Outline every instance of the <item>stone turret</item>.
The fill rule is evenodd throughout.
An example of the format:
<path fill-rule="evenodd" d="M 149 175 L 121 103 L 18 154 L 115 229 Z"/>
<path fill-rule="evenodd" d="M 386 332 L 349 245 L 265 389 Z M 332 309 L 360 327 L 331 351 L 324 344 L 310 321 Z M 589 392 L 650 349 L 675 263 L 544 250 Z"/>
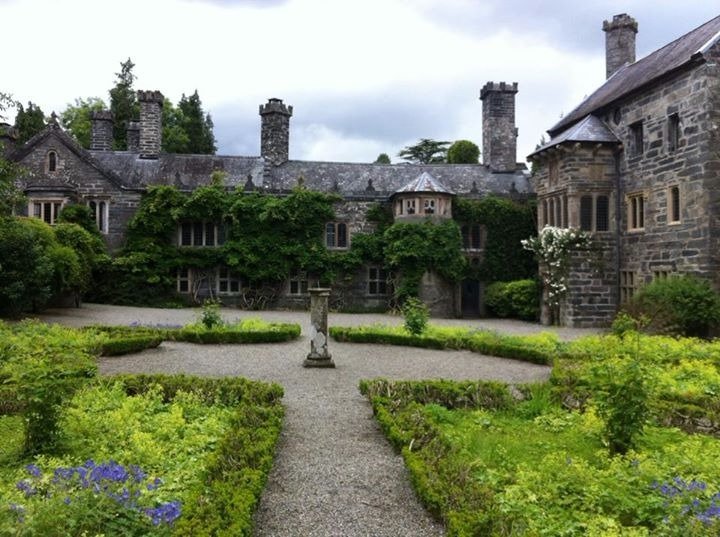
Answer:
<path fill-rule="evenodd" d="M 127 146 L 127 151 L 134 153 L 139 153 L 140 141 L 140 122 L 132 120 L 128 121 L 126 134 Z"/>
<path fill-rule="evenodd" d="M 482 122 L 483 144 L 483 164 L 489 167 L 493 172 L 512 172 L 516 170 L 517 137 L 518 133 L 515 123 L 515 95 L 518 90 L 518 83 L 492 82 L 487 82 L 481 91 L 480 96 L 482 103 L 483 118 Z"/>
<path fill-rule="evenodd" d="M 138 91 L 137 96 L 140 106 L 140 125 L 139 144 L 140 158 L 147 159 L 157 159 L 160 153 L 162 137 L 162 108 L 164 97 L 160 91 Z"/>
<path fill-rule="evenodd" d="M 91 138 L 90 149 L 98 151 L 109 151 L 112 149 L 113 137 L 113 114 L 108 110 L 98 110 L 91 112 Z"/>
<path fill-rule="evenodd" d="M 606 35 L 606 78 L 608 78 L 620 68 L 627 63 L 634 63 L 636 56 L 636 35 L 638 31 L 638 24 L 636 20 L 625 13 L 614 16 L 611 22 L 607 20 L 603 22 L 603 30 Z"/>
<path fill-rule="evenodd" d="M 266 104 L 259 107 L 259 113 L 261 117 L 261 156 L 267 161 L 273 165 L 278 166 L 288 161 L 289 157 L 289 122 L 293 112 L 293 107 L 284 105 L 282 99 L 270 98 Z"/>

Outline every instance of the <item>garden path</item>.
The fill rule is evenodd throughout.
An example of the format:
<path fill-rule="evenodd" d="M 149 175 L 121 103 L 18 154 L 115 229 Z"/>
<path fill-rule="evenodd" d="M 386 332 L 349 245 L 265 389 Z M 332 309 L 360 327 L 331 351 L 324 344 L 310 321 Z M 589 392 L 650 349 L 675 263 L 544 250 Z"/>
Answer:
<path fill-rule="evenodd" d="M 304 335 L 298 341 L 280 344 L 204 346 L 167 342 L 156 349 L 133 355 L 100 360 L 100 370 L 104 375 L 123 372 L 180 373 L 213 376 L 235 375 L 280 383 L 285 390 L 286 417 L 273 468 L 255 518 L 256 535 L 279 537 L 289 536 L 318 537 L 362 536 L 417 537 L 444 535 L 443 527 L 429 516 L 416 499 L 400 456 L 394 452 L 373 419 L 369 402 L 358 393 L 360 379 L 382 377 L 396 379 L 492 379 L 510 382 L 527 382 L 547 379 L 550 368 L 522 362 L 484 356 L 464 351 L 440 351 L 388 346 L 343 344 L 330 341 L 329 348 L 337 367 L 333 369 L 304 369 L 302 363 L 309 350 L 309 339 Z M 40 316 L 45 321 L 78 326 L 95 323 L 112 324 L 182 324 L 197 318 L 197 311 L 87 305 L 79 309 L 51 310 Z M 256 316 L 271 321 L 299 322 L 305 335 L 309 326 L 309 313 L 287 312 L 243 312 L 236 310 L 222 310 L 226 320 Z M 543 330 L 536 325 L 514 321 L 438 321 L 439 324 L 494 328 L 507 333 L 530 333 Z M 384 315 L 330 314 L 329 325 L 353 325 L 380 322 L 392 324 L 401 322 L 400 318 Z M 571 338 L 588 332 L 564 329 L 560 337 Z"/>

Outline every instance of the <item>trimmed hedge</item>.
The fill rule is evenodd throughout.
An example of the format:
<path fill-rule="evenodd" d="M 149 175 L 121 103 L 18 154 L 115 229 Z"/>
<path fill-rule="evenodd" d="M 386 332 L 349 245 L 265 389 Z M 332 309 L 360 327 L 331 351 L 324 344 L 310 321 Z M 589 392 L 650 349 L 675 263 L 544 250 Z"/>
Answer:
<path fill-rule="evenodd" d="M 384 344 L 439 349 L 468 350 L 482 354 L 525 361 L 550 366 L 561 344 L 554 335 L 545 333 L 535 336 L 504 336 L 491 331 L 436 327 L 432 327 L 421 335 L 412 335 L 400 328 L 383 326 L 347 327 L 334 326 L 329 329 L 330 335 L 337 341 L 343 342 Z"/>
<path fill-rule="evenodd" d="M 84 329 L 106 334 L 110 339 L 102 343 L 100 353 L 104 356 L 113 356 L 135 352 L 156 347 L 163 341 L 178 341 L 202 344 L 240 344 L 284 342 L 298 338 L 301 332 L 300 325 L 293 323 L 264 323 L 259 327 L 246 327 L 241 324 L 237 325 L 222 325 L 209 329 L 200 324 L 189 325 L 179 328 L 161 328 L 138 326 L 93 325 Z"/>
<path fill-rule="evenodd" d="M 489 311 L 492 315 L 502 318 L 514 318 L 532 321 L 539 319 L 540 307 L 540 291 L 537 281 L 530 279 L 505 282 L 496 282 L 489 285 L 486 290 L 484 300 Z"/>
<path fill-rule="evenodd" d="M 209 404 L 237 405 L 237 412 L 233 417 L 227 434 L 221 439 L 205 470 L 203 480 L 191 493 L 192 500 L 183 505 L 183 514 L 176 524 L 172 535 L 189 536 L 224 536 L 231 537 L 252 535 L 252 515 L 257 506 L 273 461 L 275 448 L 281 430 L 284 411 L 280 401 L 283 395 L 283 388 L 276 384 L 268 384 L 237 377 L 216 379 L 186 376 L 148 375 L 121 375 L 98 380 L 111 384 L 119 380 L 124 383 L 128 395 L 142 393 L 154 385 L 161 385 L 166 401 L 171 401 L 178 391 L 191 392 Z"/>

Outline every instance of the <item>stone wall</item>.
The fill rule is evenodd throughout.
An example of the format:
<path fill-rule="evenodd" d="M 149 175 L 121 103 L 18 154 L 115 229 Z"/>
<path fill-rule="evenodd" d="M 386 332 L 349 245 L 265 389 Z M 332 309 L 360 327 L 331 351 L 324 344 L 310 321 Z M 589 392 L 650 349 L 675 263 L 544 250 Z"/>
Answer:
<path fill-rule="evenodd" d="M 162 138 L 162 109 L 164 98 L 161 92 L 157 91 L 138 91 L 137 96 L 140 107 L 140 125 L 139 144 L 140 158 L 151 159 L 156 159 L 160 153 Z"/>
<path fill-rule="evenodd" d="M 293 110 L 292 106 L 286 106 L 281 99 L 272 98 L 264 105 L 260 105 L 259 110 L 261 118 L 261 156 L 274 165 L 279 165 L 288 161 L 289 157 L 289 123 Z"/>
<path fill-rule="evenodd" d="M 30 173 L 19 184 L 29 198 L 65 198 L 68 202 L 84 204 L 91 200 L 105 200 L 109 205 L 108 232 L 103 237 L 110 250 L 117 250 L 122 246 L 129 220 L 134 214 L 140 201 L 141 193 L 137 191 L 122 190 L 113 184 L 98 170 L 81 159 L 64 144 L 50 135 L 32 152 L 18 163 Z M 47 171 L 47 153 L 53 150 L 57 155 L 57 169 L 54 173 Z"/>

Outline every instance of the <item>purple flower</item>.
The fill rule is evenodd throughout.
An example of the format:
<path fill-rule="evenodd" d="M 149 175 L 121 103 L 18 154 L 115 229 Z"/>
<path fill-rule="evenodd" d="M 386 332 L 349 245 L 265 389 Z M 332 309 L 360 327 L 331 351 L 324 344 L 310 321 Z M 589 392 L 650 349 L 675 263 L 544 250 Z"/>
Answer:
<path fill-rule="evenodd" d="M 36 489 L 32 487 L 31 483 L 25 480 L 21 480 L 16 484 L 16 488 L 25 494 L 26 498 L 36 493 Z"/>
<path fill-rule="evenodd" d="M 37 465 L 33 464 L 28 464 L 25 468 L 30 475 L 34 477 L 41 477 L 42 473 L 40 468 Z"/>

